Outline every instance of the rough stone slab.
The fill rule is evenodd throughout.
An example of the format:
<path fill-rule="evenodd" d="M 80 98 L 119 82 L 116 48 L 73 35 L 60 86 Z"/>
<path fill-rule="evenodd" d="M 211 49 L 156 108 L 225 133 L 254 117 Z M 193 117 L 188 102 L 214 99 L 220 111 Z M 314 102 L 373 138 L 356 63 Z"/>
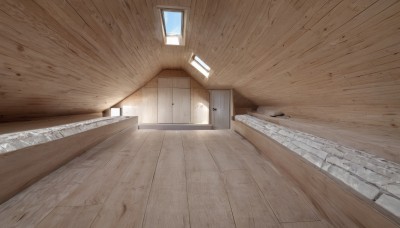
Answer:
<path fill-rule="evenodd" d="M 373 200 L 380 192 L 396 199 L 400 199 L 400 164 L 389 161 L 367 152 L 354 149 L 339 144 L 323 138 L 268 122 L 249 115 L 237 115 L 234 119 L 243 123 L 278 142 L 319 168 L 323 171 L 328 173 L 368 198 Z"/>
<path fill-rule="evenodd" d="M 27 147 L 36 145 L 52 141 L 76 134 L 93 129 L 103 126 L 121 121 L 133 117 L 102 117 L 104 118 L 99 118 L 88 120 L 47 128 L 31 130 L 0 135 L 0 153 L 6 153 L 21 149 Z"/>
<path fill-rule="evenodd" d="M 384 189 L 393 194 L 397 196 L 400 195 L 400 182 L 395 182 L 397 183 L 391 183 L 383 186 Z"/>
<path fill-rule="evenodd" d="M 309 153 L 304 153 L 303 156 L 304 158 L 319 168 L 321 168 L 323 163 L 324 163 L 324 160 L 319 157 L 314 155 L 315 154 Z"/>
<path fill-rule="evenodd" d="M 327 172 L 334 176 L 349 186 L 369 199 L 373 199 L 377 196 L 379 192 L 378 188 L 365 182 L 359 178 L 353 175 L 349 172 L 336 166 L 332 165 L 327 168 Z"/>
<path fill-rule="evenodd" d="M 382 194 L 376 201 L 376 203 L 392 213 L 398 217 L 400 217 L 400 199 L 384 194 Z"/>
<path fill-rule="evenodd" d="M 310 153 L 312 153 L 322 159 L 325 159 L 328 154 L 328 153 L 325 152 L 321 150 L 316 149 L 308 145 L 304 142 L 295 141 L 294 144 L 299 147 L 309 152 Z"/>
<path fill-rule="evenodd" d="M 356 163 L 353 163 L 347 160 L 339 158 L 335 156 L 331 156 L 326 159 L 327 164 L 328 163 L 333 164 L 346 170 L 351 172 L 351 173 L 355 174 L 365 180 L 374 184 L 383 186 L 383 185 L 388 183 L 392 181 L 386 176 L 384 176 L 367 168 Z"/>

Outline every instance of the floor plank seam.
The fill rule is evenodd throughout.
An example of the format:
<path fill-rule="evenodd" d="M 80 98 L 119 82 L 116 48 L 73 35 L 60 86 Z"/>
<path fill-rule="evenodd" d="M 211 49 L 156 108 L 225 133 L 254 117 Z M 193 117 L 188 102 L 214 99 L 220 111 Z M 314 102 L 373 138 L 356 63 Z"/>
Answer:
<path fill-rule="evenodd" d="M 260 186 L 259 184 L 254 177 L 253 173 L 248 171 L 250 170 L 248 163 L 244 160 L 238 150 L 232 146 L 233 145 L 228 144 L 228 147 L 235 153 L 239 160 L 241 160 L 245 167 L 246 167 L 246 171 L 249 173 L 251 178 L 256 185 L 260 196 L 263 198 L 265 204 L 270 208 L 274 215 L 277 220 L 278 223 L 282 223 L 279 219 L 276 212 L 271 205 L 271 204 L 262 191 Z M 228 137 L 234 140 L 236 140 L 230 134 L 226 134 L 226 137 Z"/>
<path fill-rule="evenodd" d="M 155 176 L 159 162 L 159 160 L 164 143 L 165 138 L 165 134 L 163 131 L 163 137 L 160 149 L 159 150 L 157 161 L 157 163 L 154 170 L 153 175 L 151 182 L 150 190 L 147 196 L 146 205 L 144 212 L 145 210 L 145 212 L 142 219 L 142 228 L 144 227 L 145 223 L 146 217 L 148 206 L 149 199 L 151 194 L 152 194 L 153 189 L 153 185 Z"/>
<path fill-rule="evenodd" d="M 262 191 L 260 186 L 258 182 L 256 180 L 253 174 L 250 171 L 250 175 L 253 180 L 256 184 L 264 200 L 269 206 L 274 214 L 278 222 L 282 224 L 284 223 L 288 223 L 307 222 L 315 222 L 322 221 L 316 211 L 314 209 L 315 219 L 313 220 L 309 220 L 295 221 L 289 222 L 281 221 L 277 215 L 276 211 L 274 209 L 271 205 L 271 204 L 265 195 Z M 234 148 L 230 145 L 229 146 L 235 153 L 243 162 L 247 169 L 250 170 L 248 162 L 245 161 L 239 152 L 239 151 Z M 309 201 L 310 200 L 305 200 L 307 201 L 303 203 L 306 203 L 310 205 L 314 208 L 314 204 L 313 206 Z M 260 154 L 260 159 L 266 160 L 267 159 L 263 158 Z M 265 172 L 267 172 L 264 167 L 262 167 Z M 233 138 L 231 135 L 228 135 L 228 137 L 232 137 Z M 244 141 L 248 141 L 247 140 L 243 138 Z M 234 134 L 240 135 L 234 132 Z M 274 169 L 276 168 L 274 167 L 270 167 Z M 290 183 L 293 185 L 294 185 L 294 183 Z M 279 172 L 278 172 L 279 174 L 281 173 Z"/>
<path fill-rule="evenodd" d="M 184 144 L 183 143 L 182 133 L 179 132 L 180 138 L 181 138 L 181 142 L 182 150 L 184 158 L 184 167 L 185 173 L 186 189 L 186 193 L 187 205 L 189 221 L 189 227 L 191 227 L 191 221 L 190 212 L 189 199 L 188 186 L 187 169 L 186 157 Z"/>
<path fill-rule="evenodd" d="M 97 213 L 94 217 L 89 226 L 89 227 L 93 227 L 93 224 L 96 220 L 100 213 L 103 209 L 104 207 L 104 205 L 108 200 L 112 194 L 113 191 L 111 191 L 108 196 L 104 199 L 104 203 L 102 203 L 100 208 Z M 147 135 L 141 144 L 137 149 L 136 154 L 130 158 L 132 160 L 129 162 L 133 162 L 133 161 L 136 157 L 137 154 L 141 149 L 144 145 L 148 138 L 148 135 Z M 118 152 L 120 153 L 124 151 L 129 146 L 132 139 L 131 139 L 127 141 L 125 146 L 121 147 L 123 148 L 119 150 L 116 155 L 123 156 L 125 155 L 123 154 L 118 154 Z M 119 180 L 116 184 L 116 185 L 121 183 L 121 180 Z M 129 166 L 128 166 L 124 168 L 126 169 L 124 170 L 128 169 Z"/>
<path fill-rule="evenodd" d="M 258 182 L 255 179 L 252 173 L 253 172 L 247 172 L 249 173 L 251 178 L 256 185 L 258 190 L 259 195 L 263 198 L 265 204 L 270 208 L 274 215 L 277 220 L 278 223 L 282 223 L 279 219 L 276 212 L 271 205 L 271 204 L 262 191 L 260 186 Z M 240 158 L 243 162 L 244 164 L 248 169 L 249 170 L 247 162 L 243 161 L 244 160 Z M 235 153 L 237 154 L 236 150 Z"/>
<path fill-rule="evenodd" d="M 319 219 L 317 220 L 311 220 L 307 221 L 309 220 L 305 221 L 295 221 L 285 222 L 281 222 L 279 223 L 285 224 L 289 224 L 304 223 L 318 222 L 322 222 L 324 220 Z"/>
<path fill-rule="evenodd" d="M 233 211 L 231 203 L 228 192 L 226 186 L 226 182 L 224 178 L 223 178 L 221 174 L 223 173 L 218 165 L 216 161 L 207 144 L 204 141 L 205 147 L 206 145 L 207 150 L 214 162 L 218 171 L 219 176 L 223 183 L 224 187 L 225 194 L 226 194 L 230 209 L 233 220 L 235 227 L 237 227 L 236 220 Z"/>
<path fill-rule="evenodd" d="M 61 206 L 57 206 L 65 199 L 77 189 L 78 189 L 80 184 L 82 184 L 83 183 L 79 183 L 76 187 L 76 189 L 61 199 L 59 201 L 52 209 L 48 210 L 48 212 L 43 218 L 38 221 L 35 225 L 36 226 L 43 222 L 51 213 L 53 210 Z M 96 171 L 96 167 L 98 167 L 102 164 L 98 164 L 94 166 L 93 165 L 91 172 L 87 175 L 89 176 Z M 77 157 L 78 160 L 80 160 L 84 161 L 86 159 L 82 159 L 82 155 L 83 156 L 90 150 L 95 148 L 93 147 L 80 155 L 80 156 Z M 104 143 L 109 140 L 111 141 L 115 136 L 111 137 L 110 137 L 100 142 L 99 144 Z M 67 183 L 69 183 L 73 182 L 73 180 L 71 180 Z M 71 162 L 75 161 L 74 160 L 74 159 L 70 161 Z M 63 166 L 70 164 L 68 163 Z M 39 209 L 40 208 L 36 209 L 39 210 Z M 59 167 L 62 168 L 64 167 Z M 117 135 L 119 135 L 118 133 Z M 97 154 L 96 152 L 95 154 Z"/>

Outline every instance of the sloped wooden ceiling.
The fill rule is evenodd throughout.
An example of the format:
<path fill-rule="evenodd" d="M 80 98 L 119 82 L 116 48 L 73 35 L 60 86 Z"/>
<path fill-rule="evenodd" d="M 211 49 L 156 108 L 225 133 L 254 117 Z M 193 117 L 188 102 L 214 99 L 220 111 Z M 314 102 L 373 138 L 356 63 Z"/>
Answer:
<path fill-rule="evenodd" d="M 383 124 L 395 124 L 399 119 L 397 114 L 400 109 L 400 0 L 366 0 L 358 1 L 336 0 L 248 0 L 218 0 L 214 1 L 198 0 L 185 1 L 129 0 L 108 1 L 104 0 L 34 0 L 0 1 L 0 58 L 1 62 L 0 107 L 3 120 L 19 116 L 38 116 L 85 113 L 101 111 L 116 103 L 140 87 L 162 69 L 171 68 L 181 68 L 193 75 L 208 88 L 233 88 L 259 105 L 290 106 L 294 112 L 307 110 L 338 113 L 343 112 L 354 120 L 365 111 L 377 119 L 384 118 Z M 163 45 L 158 5 L 189 7 L 186 43 L 185 47 L 167 46 Z M 207 81 L 187 62 L 193 52 L 198 55 L 211 67 L 213 72 Z"/>

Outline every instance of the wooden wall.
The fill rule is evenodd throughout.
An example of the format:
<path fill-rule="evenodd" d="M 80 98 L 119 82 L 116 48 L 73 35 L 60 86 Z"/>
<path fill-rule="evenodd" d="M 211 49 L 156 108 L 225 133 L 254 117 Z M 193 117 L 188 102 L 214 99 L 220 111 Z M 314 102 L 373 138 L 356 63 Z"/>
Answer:
<path fill-rule="evenodd" d="M 204 4 L 196 5 L 194 21 L 200 20 L 197 15 L 203 12 L 209 16 L 207 20 L 201 20 L 201 27 L 194 26 L 191 32 L 198 36 L 190 38 L 189 45 L 215 71 L 205 83 L 209 87 L 231 87 L 258 105 L 279 106 L 289 115 L 325 121 L 365 124 L 398 129 L 400 121 L 400 40 L 400 2 L 395 0 L 371 0 L 363 1 L 341 0 L 328 1 L 322 0 L 282 1 L 243 1 L 233 3 L 229 1 L 208 1 Z M 186 70 L 194 75 L 199 76 L 198 72 L 187 65 Z M 207 33 L 201 32 L 207 27 Z"/>
<path fill-rule="evenodd" d="M 37 116 L 47 116 L 101 112 L 140 88 L 162 69 L 184 69 L 206 88 L 211 89 L 232 88 L 258 105 L 281 106 L 290 115 L 322 120 L 364 124 L 398 129 L 400 118 L 400 26 L 400 2 L 396 0 L 298 0 L 257 0 L 247 1 L 233 0 L 205 1 L 196 0 L 100 1 L 48 1 L 44 0 L 26 1 L 3 0 L 0 4 L 0 77 L 0 121 Z M 188 20 L 185 46 L 167 46 L 163 45 L 158 5 L 188 7 Z M 188 61 L 193 52 L 208 64 L 213 71 L 207 80 L 190 65 Z"/>
<path fill-rule="evenodd" d="M 232 111 L 233 115 L 244 114 L 248 113 L 249 112 L 256 111 L 257 107 L 257 105 L 253 102 L 245 97 L 241 94 L 234 90 L 232 90 L 232 96 L 233 110 Z"/>
<path fill-rule="evenodd" d="M 191 123 L 198 124 L 209 124 L 209 91 L 207 90 L 199 83 L 183 70 L 163 70 L 141 88 L 117 104 L 111 107 L 118 108 L 123 108 L 123 106 L 130 106 L 134 108 L 135 115 L 139 116 L 139 123 L 157 123 L 158 81 L 159 78 L 176 77 L 190 77 L 191 103 Z"/>
<path fill-rule="evenodd" d="M 13 132 L 23 131 L 35 129 L 44 128 L 60 125 L 72 123 L 86 120 L 98 118 L 102 117 L 102 113 L 94 113 L 90 114 L 74 115 L 64 116 L 60 116 L 45 118 L 34 119 L 29 121 L 8 122 L 4 123 L 0 123 L 0 134 L 12 133 Z"/>

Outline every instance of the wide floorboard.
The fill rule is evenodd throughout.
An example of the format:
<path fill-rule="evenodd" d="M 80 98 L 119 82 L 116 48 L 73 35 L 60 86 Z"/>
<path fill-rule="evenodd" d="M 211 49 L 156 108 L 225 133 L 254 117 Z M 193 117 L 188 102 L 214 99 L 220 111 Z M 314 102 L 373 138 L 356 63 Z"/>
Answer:
<path fill-rule="evenodd" d="M 126 131 L 113 136 L 44 178 L 0 206 L 0 227 L 169 227 L 174 228 L 187 227 L 329 227 L 304 193 L 274 167 L 271 163 L 260 156 L 254 147 L 238 135 L 230 131 L 162 131 L 141 130 L 137 131 Z"/>

